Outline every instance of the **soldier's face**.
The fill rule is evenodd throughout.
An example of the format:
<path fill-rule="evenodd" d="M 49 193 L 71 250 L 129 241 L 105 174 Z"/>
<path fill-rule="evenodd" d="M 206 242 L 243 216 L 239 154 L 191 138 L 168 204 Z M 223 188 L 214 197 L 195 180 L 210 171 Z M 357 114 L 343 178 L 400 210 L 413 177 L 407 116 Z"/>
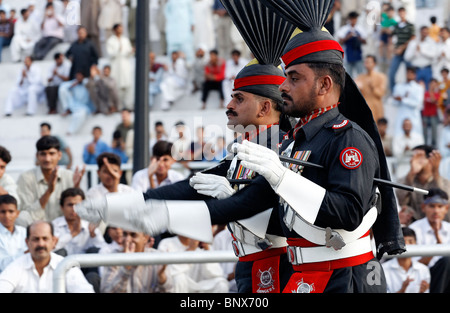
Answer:
<path fill-rule="evenodd" d="M 295 117 L 302 117 L 307 115 L 315 109 L 317 105 L 318 83 L 314 71 L 305 64 L 291 65 L 286 71 L 287 78 L 280 87 L 280 91 L 282 92 L 282 97 L 284 101 L 283 108 L 283 113 Z"/>
<path fill-rule="evenodd" d="M 237 91 L 232 93 L 232 99 L 227 106 L 226 114 L 228 118 L 228 124 L 227 124 L 229 128 L 237 127 L 241 126 L 246 127 L 250 125 L 258 125 L 256 120 L 258 113 L 258 98 L 254 95 L 250 93 L 242 91 Z"/>

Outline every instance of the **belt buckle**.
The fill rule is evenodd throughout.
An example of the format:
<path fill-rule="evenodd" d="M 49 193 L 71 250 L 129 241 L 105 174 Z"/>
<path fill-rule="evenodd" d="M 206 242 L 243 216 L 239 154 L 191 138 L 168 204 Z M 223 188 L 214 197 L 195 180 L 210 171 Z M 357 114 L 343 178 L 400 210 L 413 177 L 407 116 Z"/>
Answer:
<path fill-rule="evenodd" d="M 287 253 L 289 262 L 293 265 L 295 266 L 298 265 L 303 264 L 302 259 L 301 252 L 301 248 L 293 246 L 288 246 L 287 249 Z"/>
<path fill-rule="evenodd" d="M 239 241 L 235 240 L 233 240 L 232 243 L 233 252 L 235 253 L 236 257 L 241 257 L 245 256 L 244 250 L 242 245 Z"/>
<path fill-rule="evenodd" d="M 283 219 L 285 223 L 285 224 L 289 230 L 290 231 L 292 231 L 294 223 L 295 223 L 296 212 L 287 204 L 285 204 L 285 208 L 284 213 L 285 213 Z M 290 221 L 287 220 L 288 214 L 289 213 L 293 214 L 292 215 L 292 218 L 291 216 Z"/>

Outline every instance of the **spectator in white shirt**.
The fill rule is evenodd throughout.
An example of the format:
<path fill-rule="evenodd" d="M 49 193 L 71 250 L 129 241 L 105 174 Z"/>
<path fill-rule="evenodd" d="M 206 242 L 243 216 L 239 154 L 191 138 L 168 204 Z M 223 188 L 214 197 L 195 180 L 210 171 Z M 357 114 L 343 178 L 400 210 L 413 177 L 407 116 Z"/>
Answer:
<path fill-rule="evenodd" d="M 47 80 L 48 84 L 45 90 L 48 105 L 49 109 L 49 114 L 57 114 L 58 95 L 59 87 L 63 82 L 68 82 L 70 74 L 71 66 L 70 62 L 66 61 L 64 54 L 60 53 L 56 53 L 54 56 L 55 65 L 51 67 Z"/>
<path fill-rule="evenodd" d="M 43 60 L 46 56 L 54 47 L 63 42 L 64 36 L 64 29 L 65 23 L 63 18 L 55 13 L 54 5 L 50 1 L 46 6 L 43 22 L 41 23 L 42 37 L 35 45 L 33 51 L 33 58 L 37 60 Z"/>
<path fill-rule="evenodd" d="M 437 59 L 435 63 L 434 61 L 433 68 L 433 77 L 440 77 L 441 70 L 444 68 L 450 68 L 450 30 L 447 26 L 440 29 L 440 42 L 437 43 Z"/>
<path fill-rule="evenodd" d="M 49 293 L 53 292 L 53 276 L 56 268 L 64 258 L 52 252 L 57 240 L 54 236 L 52 224 L 48 222 L 38 221 L 27 227 L 26 243 L 30 252 L 25 254 L 8 265 L 6 269 L 0 275 L 0 293 Z M 93 293 L 94 289 L 87 281 L 79 267 L 73 267 L 66 272 L 66 291 L 70 293 Z"/>
<path fill-rule="evenodd" d="M 420 28 L 420 35 L 411 41 L 409 43 L 404 56 L 405 60 L 410 63 L 410 66 L 416 67 L 416 72 L 417 76 L 416 80 L 419 82 L 423 81 L 427 90 L 433 74 L 432 69 L 432 65 L 436 60 L 437 56 L 438 48 L 435 41 L 429 36 L 429 29 L 426 25 Z"/>
<path fill-rule="evenodd" d="M 382 264 L 385 273 L 388 293 L 429 293 L 430 273 L 429 268 L 425 265 L 411 258 L 400 258 L 394 258 Z M 414 231 L 407 227 L 403 227 L 402 230 L 405 242 L 405 244 L 410 245 L 416 244 L 416 236 Z"/>
<path fill-rule="evenodd" d="M 60 200 L 60 204 L 63 215 L 57 218 L 52 221 L 54 229 L 55 235 L 58 239 L 58 242 L 55 247 L 55 251 L 62 249 L 64 249 L 67 255 L 86 253 L 88 249 L 93 247 L 99 249 L 106 243 L 99 229 L 94 225 L 80 218 L 74 210 L 74 205 L 85 200 L 85 193 L 79 188 L 69 188 L 62 192 Z"/>
<path fill-rule="evenodd" d="M 157 141 L 153 147 L 152 158 L 148 167 L 137 172 L 133 175 L 132 182 L 132 186 L 136 191 L 145 192 L 149 189 L 153 189 L 159 187 L 172 184 L 185 179 L 184 175 L 171 168 L 175 161 L 172 155 L 172 143 L 165 141 Z"/>
<path fill-rule="evenodd" d="M 2 146 L 0 146 L 0 195 L 4 195 L 9 194 L 14 197 L 18 201 L 17 189 L 17 185 L 14 179 L 10 175 L 6 173 L 6 167 L 10 162 L 12 158 L 9 150 Z"/>
<path fill-rule="evenodd" d="M 9 94 L 5 104 L 5 116 L 11 116 L 14 110 L 27 104 L 26 115 L 32 116 L 36 113 L 38 105 L 44 100 L 44 86 L 42 80 L 40 69 L 33 63 L 33 59 L 30 57 L 26 57 L 24 61 L 24 66 L 22 67 L 15 86 Z"/>
<path fill-rule="evenodd" d="M 449 209 L 448 194 L 440 188 L 431 188 L 428 195 L 424 196 L 424 201 L 422 205 L 422 209 L 427 216 L 413 223 L 409 227 L 415 231 L 417 238 L 417 244 L 421 245 L 450 244 L 450 222 L 443 221 Z M 450 257 L 446 256 L 419 257 L 419 262 L 428 265 L 431 274 L 430 293 L 445 293 L 450 292 Z"/>
<path fill-rule="evenodd" d="M 17 205 L 17 200 L 12 196 L 7 194 L 0 196 L 0 274 L 6 267 L 6 266 L 19 257 L 23 255 L 28 248 L 27 247 L 25 242 L 26 234 L 26 228 L 14 224 L 19 214 L 19 211 Z"/>
<path fill-rule="evenodd" d="M 21 17 L 15 24 L 14 31 L 14 35 L 11 42 L 10 49 L 11 54 L 11 58 L 13 62 L 20 62 L 22 59 L 22 54 L 31 55 L 35 44 L 41 38 L 40 28 L 30 16 L 30 11 L 27 9 L 21 9 Z"/>
<path fill-rule="evenodd" d="M 120 183 L 123 172 L 121 169 L 121 161 L 120 157 L 116 154 L 108 152 L 104 152 L 97 157 L 97 162 L 98 168 L 97 172 L 100 183 L 96 185 L 91 187 L 86 193 L 86 198 L 96 198 L 103 197 L 109 193 L 125 193 L 136 192 L 134 189 L 127 185 Z M 105 225 L 102 221 L 99 227 L 103 234 L 106 230 L 106 226 L 117 226 L 115 225 Z"/>

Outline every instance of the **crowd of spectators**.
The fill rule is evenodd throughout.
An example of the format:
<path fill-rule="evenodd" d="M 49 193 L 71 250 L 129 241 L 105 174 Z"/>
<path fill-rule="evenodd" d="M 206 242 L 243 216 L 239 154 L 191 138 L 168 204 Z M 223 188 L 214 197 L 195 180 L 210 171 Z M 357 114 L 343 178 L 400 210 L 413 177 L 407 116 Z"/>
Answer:
<path fill-rule="evenodd" d="M 220 238 L 211 246 L 180 236 L 153 238 L 112 225 L 91 225 L 74 214 L 73 206 L 80 201 L 114 192 L 139 192 L 176 182 L 188 176 L 190 161 L 218 161 L 226 155 L 224 138 L 205 138 L 203 126 L 196 129 L 196 137 L 190 138 L 183 120 L 174 125 L 175 137 L 169 136 L 162 121 L 155 122 L 148 165 L 130 178 L 122 168 L 133 156 L 132 86 L 130 61 L 134 54 L 136 0 L 79 0 L 81 28 L 68 23 L 67 8 L 71 1 L 59 0 L 35 1 L 16 13 L 0 0 L 0 52 L 9 46 L 12 62 L 23 63 L 14 86 L 6 100 L 4 114 L 11 119 L 16 108 L 27 106 L 26 115 L 36 115 L 38 105 L 48 104 L 48 113 L 71 117 L 65 134 L 53 134 L 49 123 L 41 124 L 41 137 L 36 143 L 36 167 L 21 174 L 17 182 L 5 173 L 12 157 L 7 147 L 0 147 L 0 292 L 50 291 L 51 282 L 43 290 L 39 280 L 52 281 L 36 261 L 39 251 L 32 241 L 45 237 L 48 241 L 43 249 L 52 260 L 52 271 L 61 257 L 75 253 L 137 253 L 142 252 L 204 250 L 213 249 L 231 237 Z M 450 114 L 449 99 L 450 40 L 449 21 L 440 21 L 433 17 L 424 24 L 417 25 L 416 13 L 419 8 L 436 5 L 434 1 L 390 0 L 380 1 L 379 23 L 369 23 L 364 1 L 337 0 L 326 26 L 345 49 L 345 68 L 352 75 L 371 108 L 385 148 L 393 180 L 430 191 L 431 196 L 426 198 L 417 193 L 396 190 L 400 217 L 407 244 L 450 244 L 448 202 L 450 191 Z M 198 110 L 207 110 L 210 92 L 218 92 L 219 108 L 227 106 L 236 74 L 253 58 L 218 0 L 150 0 L 150 15 L 149 94 L 151 107 L 172 110 L 174 103 L 189 95 L 198 98 Z M 68 292 L 232 292 L 233 266 L 222 267 L 210 265 L 127 266 L 103 267 L 68 273 Z M 448 258 L 401 259 L 384 262 L 389 292 L 448 292 Z M 65 135 L 76 135 L 84 125 L 86 117 L 94 114 L 121 114 L 121 121 L 110 138 L 103 139 L 103 125 L 92 127 L 92 140 L 86 139 L 82 156 L 84 165 L 97 166 L 97 175 L 93 176 L 83 168 L 74 168 L 70 140 L 64 139 Z M 44 77 L 36 66 L 62 43 L 68 44 L 67 50 L 49 56 L 54 63 Z M 27 270 L 33 261 L 40 276 Z M 84 177 L 89 181 L 86 189 L 79 184 Z M 395 108 L 395 115 L 387 114 L 387 106 Z M 173 168 L 179 162 L 188 173 Z M 128 9 L 127 21 L 123 15 L 123 7 Z M 102 58 L 108 61 L 100 68 Z M 219 233 L 217 224 L 212 231 Z M 21 270 L 24 275 L 13 275 Z"/>

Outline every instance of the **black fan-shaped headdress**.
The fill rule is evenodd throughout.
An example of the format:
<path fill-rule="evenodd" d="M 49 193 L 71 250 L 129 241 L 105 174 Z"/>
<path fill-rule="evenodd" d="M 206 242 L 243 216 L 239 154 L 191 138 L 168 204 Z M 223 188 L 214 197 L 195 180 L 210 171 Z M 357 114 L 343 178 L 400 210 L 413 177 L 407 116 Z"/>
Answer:
<path fill-rule="evenodd" d="M 240 71 L 236 77 L 234 84 L 234 89 L 248 92 L 276 100 L 278 102 L 282 102 L 281 93 L 278 86 L 286 79 L 284 73 L 280 66 L 282 53 L 295 28 L 293 25 L 270 9 L 256 0 L 221 0 L 221 1 L 250 50 L 256 58 Z"/>
<path fill-rule="evenodd" d="M 343 49 L 327 30 L 323 28 L 335 0 L 258 0 L 263 4 L 278 14 L 283 18 L 292 23 L 298 28 L 287 45 L 282 57 L 286 67 L 302 63 L 316 63 L 343 64 Z M 341 97 L 339 109 L 342 114 L 359 125 L 370 135 L 377 147 L 379 155 L 381 178 L 390 181 L 390 175 L 380 136 L 371 111 L 353 79 L 346 73 L 345 89 Z M 374 235 L 377 246 L 379 257 L 385 253 L 392 254 L 399 254 L 406 250 L 398 216 L 397 205 L 393 189 L 388 186 L 380 185 L 379 189 L 381 194 L 382 210 L 373 226 Z"/>

